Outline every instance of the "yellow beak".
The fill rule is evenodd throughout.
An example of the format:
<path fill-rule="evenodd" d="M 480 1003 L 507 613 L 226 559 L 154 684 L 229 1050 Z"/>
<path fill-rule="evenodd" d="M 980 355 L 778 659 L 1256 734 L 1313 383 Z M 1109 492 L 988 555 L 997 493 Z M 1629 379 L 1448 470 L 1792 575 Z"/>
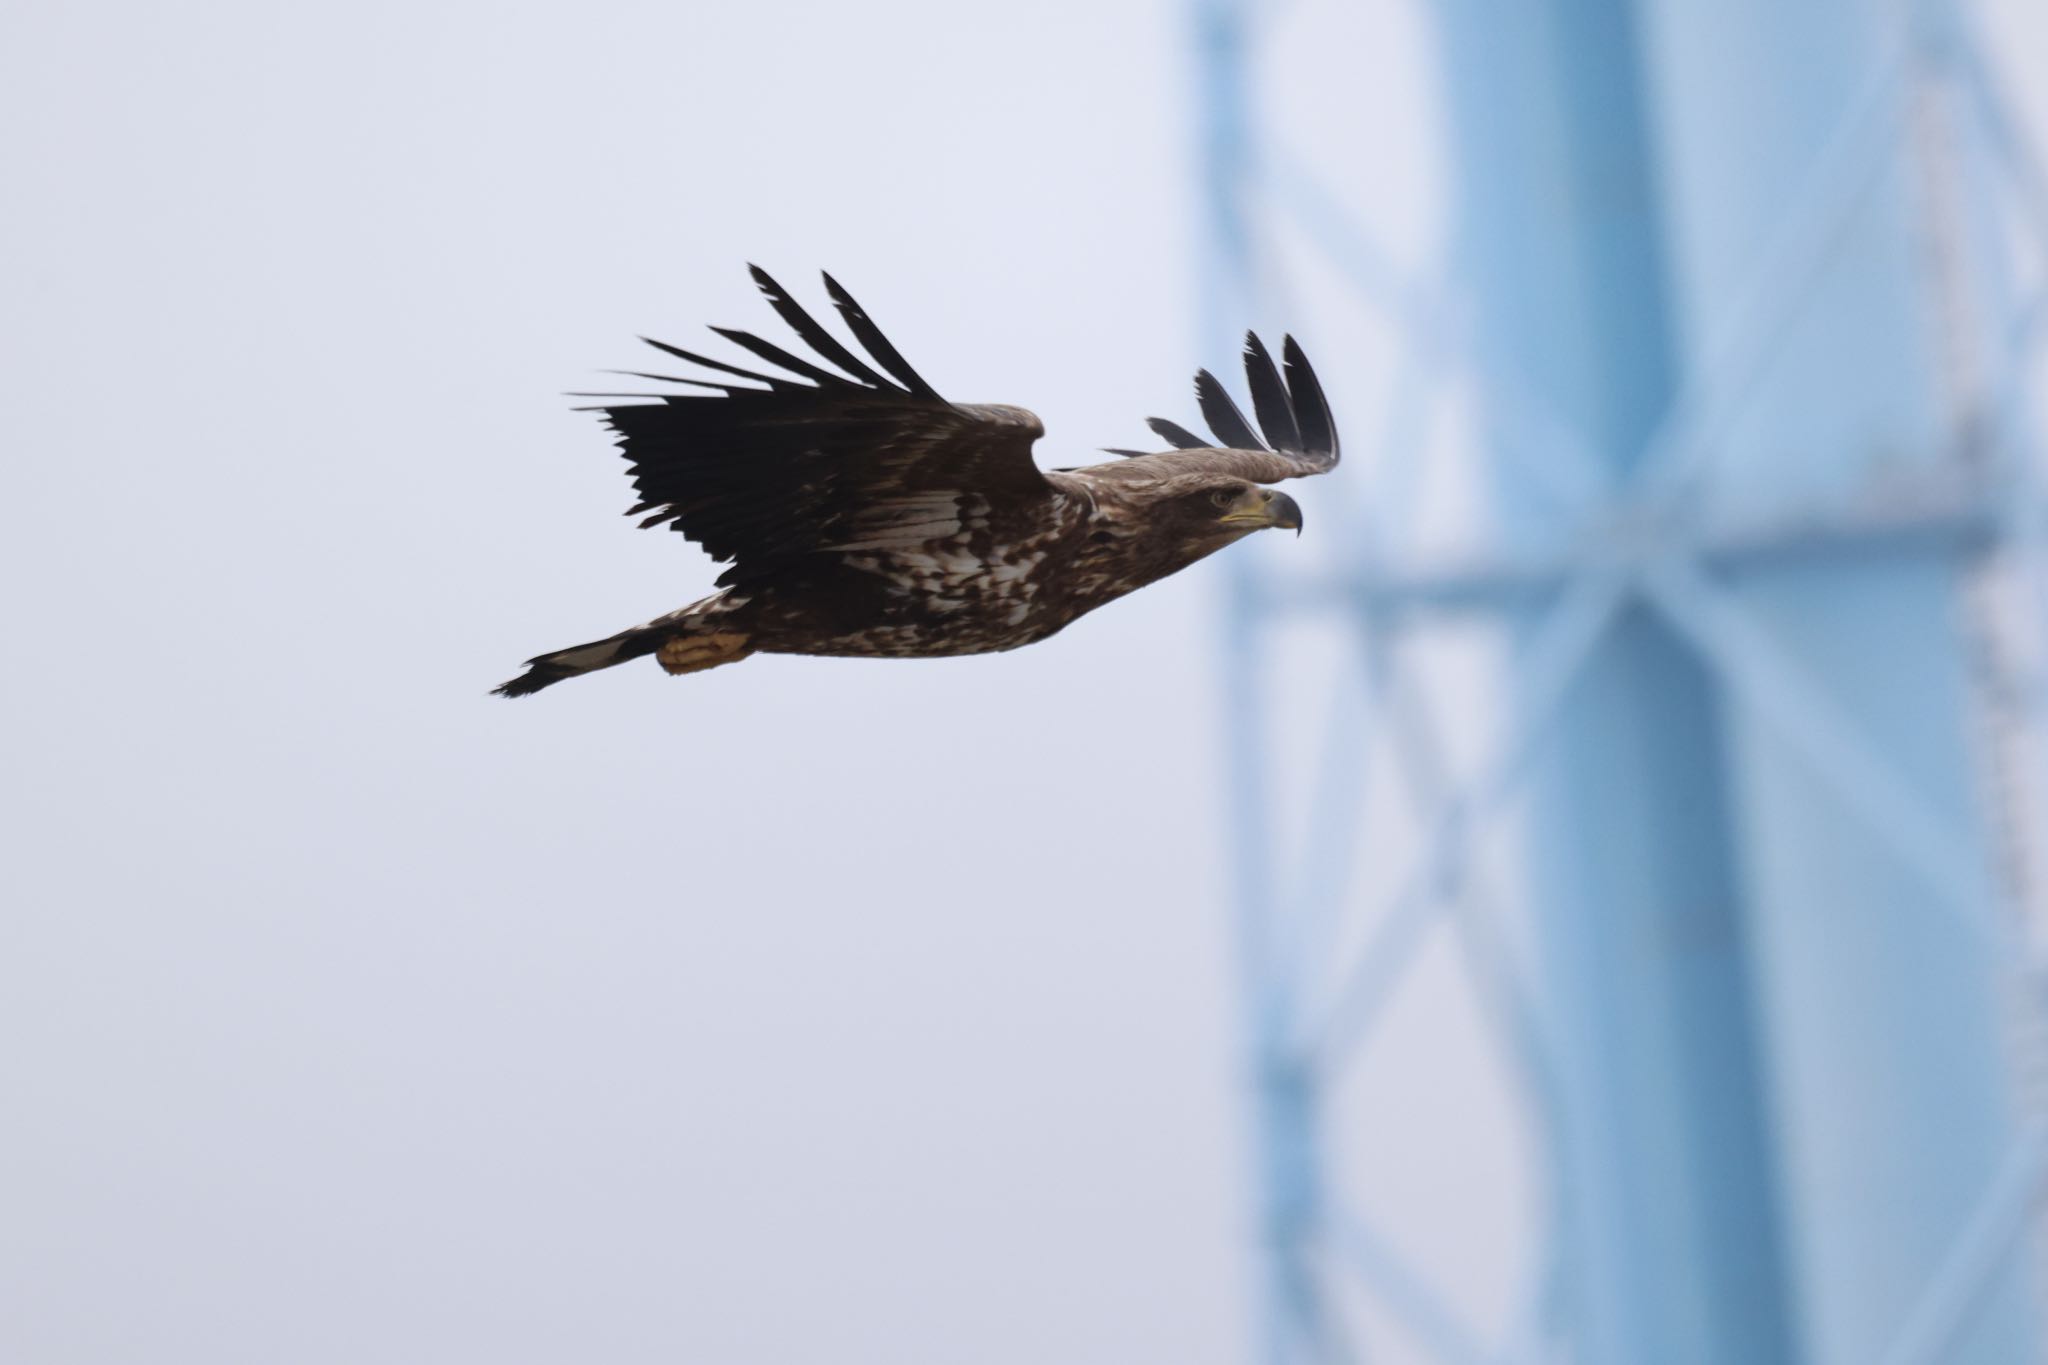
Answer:
<path fill-rule="evenodd" d="M 1254 488 L 1241 501 L 1239 505 L 1220 519 L 1225 524 L 1257 529 L 1274 528 L 1301 530 L 1303 523 L 1301 509 L 1290 496 L 1272 489 Z"/>

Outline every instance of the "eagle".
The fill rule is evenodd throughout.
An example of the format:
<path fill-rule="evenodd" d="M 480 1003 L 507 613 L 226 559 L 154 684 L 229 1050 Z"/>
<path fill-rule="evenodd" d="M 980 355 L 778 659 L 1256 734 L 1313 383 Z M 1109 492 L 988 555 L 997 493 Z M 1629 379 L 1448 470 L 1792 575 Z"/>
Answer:
<path fill-rule="evenodd" d="M 650 655 L 671 675 L 734 664 L 756 653 L 900 658 L 964 655 L 1013 649 L 1048 638 L 1086 612 L 1182 569 L 1257 530 L 1303 527 L 1298 503 L 1265 484 L 1333 469 L 1340 446 L 1326 395 L 1300 346 L 1287 336 L 1277 362 L 1255 333 L 1245 337 L 1244 361 L 1257 431 L 1211 372 L 1196 375 L 1197 403 L 1215 441 L 1157 417 L 1148 426 L 1171 450 L 1106 450 L 1116 461 L 1043 471 L 1031 454 L 1044 426 L 1023 407 L 949 403 L 907 363 L 858 303 L 827 273 L 823 286 L 864 356 L 833 335 L 758 266 L 753 281 L 814 358 L 806 358 L 742 330 L 711 329 L 777 372 L 750 369 L 642 337 L 647 344 L 716 378 L 619 371 L 678 391 L 573 395 L 616 401 L 596 406 L 630 465 L 642 527 L 669 526 L 727 565 L 710 596 L 616 635 L 536 656 L 495 694 L 524 697 L 563 680 Z"/>

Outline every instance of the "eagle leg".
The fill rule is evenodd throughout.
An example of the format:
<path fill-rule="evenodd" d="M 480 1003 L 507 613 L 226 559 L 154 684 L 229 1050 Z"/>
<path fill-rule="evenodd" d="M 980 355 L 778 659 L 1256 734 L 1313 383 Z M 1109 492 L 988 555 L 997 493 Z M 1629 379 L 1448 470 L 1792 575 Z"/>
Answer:
<path fill-rule="evenodd" d="M 673 675 L 692 673 L 739 661 L 754 652 L 747 634 L 727 631 L 676 634 L 662 643 L 656 652 L 657 660 L 665 671 Z"/>

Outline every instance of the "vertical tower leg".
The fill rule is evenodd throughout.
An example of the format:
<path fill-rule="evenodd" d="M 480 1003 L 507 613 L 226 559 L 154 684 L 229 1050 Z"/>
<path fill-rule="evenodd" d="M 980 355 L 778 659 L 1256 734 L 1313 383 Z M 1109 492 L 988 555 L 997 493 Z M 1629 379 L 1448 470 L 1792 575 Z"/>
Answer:
<path fill-rule="evenodd" d="M 1741 884 L 1768 1054 L 1787 1253 L 1803 1358 L 1824 1365 L 1884 1361 L 1991 1185 L 2016 1135 L 2001 1036 L 2000 902 L 1972 758 L 1964 580 L 1971 563 L 1952 546 L 1749 569 L 1715 583 L 1745 627 L 1718 647 L 1733 688 L 1724 728 L 1732 817 L 1742 837 Z M 1642 0 L 1645 51 L 1659 74 L 1661 161 L 1688 366 L 1711 366 L 1713 338 L 1741 329 L 1761 261 L 1822 185 L 1837 201 L 1814 205 L 1829 235 L 1785 281 L 1802 296 L 1775 327 L 1747 343 L 1771 349 L 1714 451 L 1714 498 L 1731 504 L 1836 495 L 1956 465 L 1961 370 L 1985 341 L 1955 309 L 1944 230 L 1983 207 L 1945 202 L 1938 164 L 1959 151 L 1920 119 L 1915 25 L 1938 6 L 1847 0 L 1789 6 L 1765 0 Z M 2008 1261 L 1983 1282 L 1961 1328 L 1936 1356 L 1945 1365 L 2033 1361 L 2037 1342 L 2024 1268 Z M 1801 745 L 1823 726 L 1859 748 L 1862 765 L 1913 810 L 1893 817 Z M 1950 851 L 1943 867 L 1914 852 L 1932 843 Z M 1800 692 L 1820 703 L 1802 719 Z"/>
<path fill-rule="evenodd" d="M 1651 610 L 1630 607 L 1598 647 L 1557 718 L 1531 785 L 1530 869 L 1565 1112 L 1562 1139 L 1573 1199 L 1564 1232 L 1573 1334 L 1585 1365 L 1765 1365 L 1792 1359 L 1748 965 L 1720 749 L 1721 707 L 1708 671 Z M 1678 358 L 1666 282 L 1666 249 L 1634 7 L 1623 0 L 1539 0 L 1509 6 L 1457 0 L 1441 5 L 1463 238 L 1480 294 L 1482 340 L 1500 371 L 1522 377 L 1540 401 L 1580 432 L 1613 485 L 1624 484 L 1675 394 Z M 1501 487 L 1510 537 L 1557 530 L 1516 521 L 1534 500 Z"/>

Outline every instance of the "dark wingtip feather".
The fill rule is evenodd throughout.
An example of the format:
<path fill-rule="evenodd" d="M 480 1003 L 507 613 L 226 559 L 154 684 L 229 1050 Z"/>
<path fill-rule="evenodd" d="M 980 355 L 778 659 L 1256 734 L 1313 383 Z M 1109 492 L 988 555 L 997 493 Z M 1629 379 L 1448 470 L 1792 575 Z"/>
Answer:
<path fill-rule="evenodd" d="M 1211 443 L 1170 420 L 1155 417 L 1147 420 L 1147 424 L 1154 432 L 1171 445 L 1180 449 L 1207 449 Z"/>
<path fill-rule="evenodd" d="M 1290 334 L 1283 338 L 1283 356 L 1290 402 L 1306 453 L 1327 459 L 1332 466 L 1340 459 L 1339 438 L 1327 397 L 1301 346 Z"/>
<path fill-rule="evenodd" d="M 794 297 L 759 266 L 750 263 L 748 269 L 755 283 L 777 313 L 819 356 L 865 383 L 884 388 L 893 387 L 883 376 L 856 356 L 795 301 Z"/>
<path fill-rule="evenodd" d="M 1339 453 L 1334 420 L 1325 394 L 1299 343 L 1290 335 L 1283 336 L 1281 351 L 1285 367 L 1276 364 L 1272 353 L 1255 333 L 1245 334 L 1245 364 L 1254 407 L 1263 435 L 1250 424 L 1223 384 L 1208 369 L 1196 372 L 1195 386 L 1200 409 L 1215 438 L 1213 444 L 1222 448 L 1279 455 L 1281 459 L 1262 463 L 1270 472 L 1261 477 L 1284 478 L 1327 472 L 1338 463 Z M 1180 449 L 1194 449 L 1212 445 L 1176 423 L 1153 417 L 1148 422 L 1153 431 Z"/>
<path fill-rule="evenodd" d="M 711 327 L 714 333 L 753 353 L 760 358 L 822 386 L 845 386 L 850 382 L 843 376 L 834 374 L 750 333 L 737 329 L 722 327 Z"/>
<path fill-rule="evenodd" d="M 829 273 L 820 272 L 828 294 L 859 341 L 880 366 L 917 396 L 936 399 L 940 395 L 904 359 L 854 298 Z"/>
<path fill-rule="evenodd" d="M 640 336 L 641 341 L 665 353 L 703 367 L 767 384 L 773 387 L 790 387 L 790 381 L 777 377 L 752 371 L 710 358 L 646 336 Z"/>
<path fill-rule="evenodd" d="M 1123 458 L 1140 458 L 1156 452 L 1152 452 L 1123 448 L 1102 448 L 1102 452 Z"/>
<path fill-rule="evenodd" d="M 1266 448 L 1229 395 L 1224 385 L 1208 369 L 1198 371 L 1195 381 L 1198 403 L 1205 419 L 1221 445 L 1227 448 L 1249 450 L 1262 450 Z"/>
<path fill-rule="evenodd" d="M 648 372 L 608 369 L 599 371 L 599 373 L 638 378 L 687 386 L 730 392 L 734 390 L 736 386 L 713 381 Z"/>
<path fill-rule="evenodd" d="M 1288 390 L 1270 353 L 1256 333 L 1248 331 L 1245 338 L 1244 363 L 1256 417 L 1267 444 L 1277 451 L 1301 453 L 1302 439 Z"/>

